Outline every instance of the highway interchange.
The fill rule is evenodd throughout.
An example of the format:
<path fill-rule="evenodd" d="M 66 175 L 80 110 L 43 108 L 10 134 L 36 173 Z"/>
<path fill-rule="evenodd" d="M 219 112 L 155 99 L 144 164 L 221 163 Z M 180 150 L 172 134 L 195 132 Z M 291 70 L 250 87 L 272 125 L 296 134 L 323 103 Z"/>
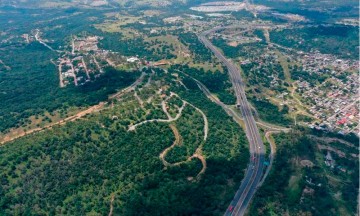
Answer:
<path fill-rule="evenodd" d="M 262 178 L 265 166 L 264 163 L 265 149 L 249 104 L 246 97 L 244 88 L 245 88 L 239 68 L 223 56 L 223 55 L 205 36 L 227 27 L 217 27 L 199 34 L 199 39 L 206 47 L 210 49 L 217 58 L 227 67 L 233 87 L 234 88 L 237 100 L 237 106 L 240 110 L 242 114 L 246 129 L 246 133 L 250 147 L 249 149 L 251 158 L 244 177 L 240 186 L 224 215 L 244 215 L 247 208 L 252 198 L 253 197 Z"/>

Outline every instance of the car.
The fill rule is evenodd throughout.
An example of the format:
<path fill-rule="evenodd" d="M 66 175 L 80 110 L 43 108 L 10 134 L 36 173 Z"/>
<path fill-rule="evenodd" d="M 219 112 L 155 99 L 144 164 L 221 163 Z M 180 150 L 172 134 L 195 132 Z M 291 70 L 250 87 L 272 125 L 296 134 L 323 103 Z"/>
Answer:
<path fill-rule="evenodd" d="M 233 211 L 234 207 L 232 206 L 230 206 L 228 210 L 231 212 Z"/>

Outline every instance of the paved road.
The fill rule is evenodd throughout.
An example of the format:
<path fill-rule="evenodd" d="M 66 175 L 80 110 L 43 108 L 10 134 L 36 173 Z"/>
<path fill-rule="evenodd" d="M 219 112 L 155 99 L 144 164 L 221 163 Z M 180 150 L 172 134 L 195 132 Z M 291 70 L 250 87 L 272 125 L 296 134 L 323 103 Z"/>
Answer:
<path fill-rule="evenodd" d="M 244 215 L 245 212 L 249 204 L 257 189 L 258 184 L 261 180 L 264 169 L 264 161 L 265 149 L 257 127 L 244 91 L 245 86 L 242 80 L 239 68 L 223 56 L 221 52 L 206 38 L 207 35 L 226 27 L 216 27 L 212 29 L 204 32 L 199 35 L 200 41 L 213 52 L 216 57 L 227 67 L 233 87 L 235 91 L 237 100 L 237 105 L 241 112 L 246 126 L 246 133 L 250 146 L 250 152 L 251 158 L 243 180 L 228 209 L 226 210 L 225 215 Z"/>
<path fill-rule="evenodd" d="M 134 91 L 136 87 L 143 82 L 143 80 L 146 74 L 143 72 L 142 72 L 141 76 L 132 84 L 128 87 L 124 89 L 113 95 L 109 96 L 109 99 L 113 99 L 121 96 L 132 91 L 133 89 Z"/>
<path fill-rule="evenodd" d="M 177 70 L 179 72 L 189 77 L 194 80 L 197 84 L 198 86 L 209 99 L 214 102 L 218 105 L 222 107 L 227 114 L 232 117 L 237 121 L 243 121 L 243 120 L 242 116 L 241 116 L 227 105 L 225 104 L 212 94 L 206 86 L 198 80 L 181 71 Z M 261 122 L 263 121 L 260 120 L 256 121 L 256 124 L 265 128 L 271 131 L 279 131 L 288 132 L 292 129 L 288 128 L 279 126 L 271 124 L 266 122 Z"/>

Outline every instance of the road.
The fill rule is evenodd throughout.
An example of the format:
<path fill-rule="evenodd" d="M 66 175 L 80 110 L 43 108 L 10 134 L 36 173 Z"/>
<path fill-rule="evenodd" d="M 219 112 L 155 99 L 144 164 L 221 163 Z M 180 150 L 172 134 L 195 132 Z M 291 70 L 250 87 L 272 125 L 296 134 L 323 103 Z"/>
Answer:
<path fill-rule="evenodd" d="M 76 74 L 72 60 L 70 60 L 70 64 L 73 78 L 74 78 L 74 82 L 75 86 L 78 86 L 78 81 L 76 75 Z"/>
<path fill-rule="evenodd" d="M 269 165 L 266 170 L 264 175 L 260 183 L 259 184 L 260 187 L 264 182 L 266 178 L 270 172 L 271 169 L 273 164 L 276 151 L 276 145 L 273 140 L 272 141 L 270 136 L 275 133 L 279 133 L 282 131 L 267 131 L 265 135 L 266 138 L 270 146 L 271 152 L 270 150 L 269 161 Z"/>
<path fill-rule="evenodd" d="M 181 117 L 182 113 L 183 110 L 188 103 L 185 101 L 183 101 L 183 104 L 179 109 L 177 114 L 174 119 L 171 115 L 169 119 L 156 119 L 146 120 L 141 122 L 134 125 L 130 125 L 128 131 L 134 131 L 136 128 L 137 127 L 144 124 L 152 122 L 164 122 L 169 123 L 177 120 Z"/>
<path fill-rule="evenodd" d="M 76 114 L 56 122 L 52 123 L 49 124 L 41 128 L 40 127 L 32 129 L 26 131 L 22 131 L 16 135 L 15 136 L 11 136 L 10 134 L 3 136 L 5 137 L 0 137 L 0 146 L 8 142 L 15 140 L 24 136 L 38 132 L 44 131 L 47 129 L 52 129 L 54 126 L 63 125 L 68 122 L 74 121 L 96 111 L 100 111 L 107 103 L 108 102 L 100 102 L 99 104 L 92 106 L 85 110 L 81 111 L 80 112 Z"/>
<path fill-rule="evenodd" d="M 187 101 L 183 100 L 176 94 L 172 92 L 171 91 L 171 95 L 165 100 L 161 103 L 163 111 L 167 115 L 168 119 L 156 119 L 146 120 L 141 122 L 134 125 L 130 125 L 128 131 L 132 131 L 136 129 L 136 127 L 137 127 L 143 124 L 151 122 L 172 122 L 177 120 L 181 117 L 183 109 L 184 109 L 186 105 L 188 105 L 192 107 L 202 115 L 204 122 L 204 141 L 206 141 L 208 136 L 209 126 L 208 120 L 204 112 L 200 109 Z M 175 96 L 182 100 L 183 104 L 178 110 L 178 112 L 176 116 L 174 117 L 171 116 L 166 107 L 166 100 L 169 99 L 173 96 Z"/>
<path fill-rule="evenodd" d="M 120 97 L 126 93 L 128 93 L 134 90 L 135 90 L 136 87 L 143 82 L 144 76 L 145 78 L 145 73 L 142 73 L 140 77 L 132 84 L 128 87 L 124 89 L 113 95 L 109 96 L 109 99 L 112 99 Z"/>
<path fill-rule="evenodd" d="M 37 29 L 35 35 L 35 40 L 37 41 L 49 49 L 55 52 L 61 53 L 61 51 L 53 49 L 53 48 L 46 43 L 41 39 L 39 33 L 40 35 L 40 31 L 41 30 Z"/>
<path fill-rule="evenodd" d="M 76 114 L 56 122 L 49 124 L 44 127 L 31 129 L 27 131 L 23 131 L 15 135 L 13 135 L 10 133 L 2 137 L 0 135 L 0 146 L 6 143 L 14 140 L 27 135 L 38 132 L 45 131 L 46 129 L 50 129 L 54 127 L 54 126 L 61 125 L 65 124 L 67 122 L 74 121 L 83 117 L 93 112 L 102 110 L 107 103 L 108 102 L 100 102 L 99 104 L 92 106 L 85 110 L 81 111 Z M 145 75 L 145 73 L 142 73 L 141 75 L 133 84 L 117 93 L 109 97 L 109 99 L 117 98 L 122 96 L 124 94 L 129 92 L 142 82 Z"/>
<path fill-rule="evenodd" d="M 244 215 L 249 204 L 257 189 L 257 187 L 262 178 L 264 170 L 265 153 L 265 149 L 249 104 L 246 97 L 244 88 L 245 88 L 239 68 L 223 56 L 223 54 L 205 37 L 209 34 L 224 28 L 225 27 L 217 27 L 199 34 L 199 38 L 202 43 L 211 50 L 216 57 L 227 67 L 233 87 L 234 88 L 237 100 L 237 106 L 240 110 L 242 114 L 246 129 L 246 133 L 250 147 L 250 154 L 251 158 L 243 180 L 239 188 L 224 215 Z"/>
<path fill-rule="evenodd" d="M 243 118 L 228 105 L 225 104 L 212 94 L 206 86 L 198 80 L 191 76 L 181 71 L 177 70 L 179 72 L 189 77 L 195 81 L 200 89 L 210 100 L 218 105 L 223 108 L 223 109 L 229 116 L 233 117 L 235 121 L 239 122 L 243 122 Z M 279 131 L 288 132 L 291 130 L 290 128 L 282 127 L 265 122 L 263 122 L 259 119 L 256 123 L 258 125 L 266 129 L 266 130 L 275 131 Z"/>
<path fill-rule="evenodd" d="M 350 104 L 346 106 L 340 110 L 338 111 L 339 112 L 334 114 L 328 118 L 328 121 L 330 121 L 334 119 L 335 119 L 335 118 L 337 114 L 342 112 L 357 104 L 360 100 L 360 98 L 358 98 L 356 97 L 350 100 L 354 101 Z"/>
<path fill-rule="evenodd" d="M 84 57 L 82 57 L 82 62 L 84 69 L 86 73 L 87 79 L 90 80 L 89 72 L 87 68 L 87 66 L 85 62 Z"/>
<path fill-rule="evenodd" d="M 196 82 L 198 86 L 203 92 L 210 100 L 218 105 L 223 108 L 223 109 L 229 116 L 233 117 L 235 121 L 240 122 L 244 121 L 243 120 L 241 116 L 236 112 L 232 109 L 228 107 L 229 106 L 225 104 L 212 94 L 206 86 L 198 80 L 181 71 L 177 71 L 189 77 L 192 79 Z"/>

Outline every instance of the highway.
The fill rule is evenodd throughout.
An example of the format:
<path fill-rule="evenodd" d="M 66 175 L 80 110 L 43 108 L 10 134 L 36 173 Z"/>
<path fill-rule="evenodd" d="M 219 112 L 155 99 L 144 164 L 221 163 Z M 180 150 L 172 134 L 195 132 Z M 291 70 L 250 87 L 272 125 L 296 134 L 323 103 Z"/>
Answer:
<path fill-rule="evenodd" d="M 245 88 L 239 68 L 230 61 L 224 57 L 222 53 L 206 38 L 206 36 L 217 31 L 229 27 L 216 27 L 212 29 L 204 32 L 199 35 L 199 39 L 206 47 L 210 49 L 217 58 L 227 67 L 229 74 L 237 99 L 237 106 L 240 110 L 242 114 L 246 129 L 246 135 L 249 142 L 250 158 L 250 162 L 248 166 L 244 177 L 239 188 L 224 215 L 228 216 L 229 215 L 244 215 L 249 204 L 257 189 L 257 187 L 262 178 L 264 170 L 264 161 L 265 149 L 249 104 L 245 94 Z M 239 170 L 240 173 L 243 170 Z"/>

